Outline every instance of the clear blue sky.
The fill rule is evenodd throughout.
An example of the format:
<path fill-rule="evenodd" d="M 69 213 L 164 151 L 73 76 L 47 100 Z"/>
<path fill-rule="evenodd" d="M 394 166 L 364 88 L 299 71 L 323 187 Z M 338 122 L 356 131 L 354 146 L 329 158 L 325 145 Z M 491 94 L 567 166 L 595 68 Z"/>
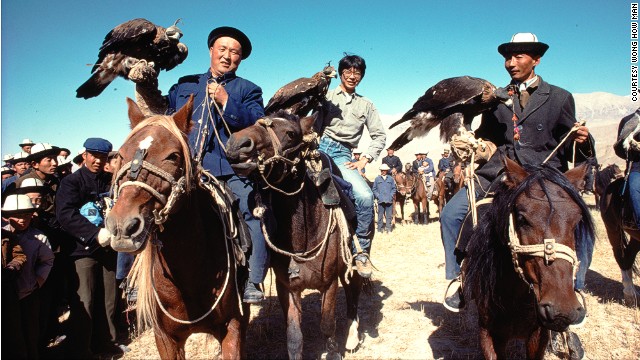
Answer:
<path fill-rule="evenodd" d="M 87 100 L 75 98 L 75 89 L 89 77 L 91 67 L 86 65 L 96 61 L 98 49 L 107 33 L 115 26 L 130 19 L 142 17 L 165 27 L 182 17 L 183 42 L 189 47 L 189 57 L 173 71 L 160 73 L 160 87 L 164 94 L 183 75 L 206 72 L 209 62 L 206 40 L 211 28 L 226 25 L 244 30 L 253 43 L 253 54 L 240 65 L 238 74 L 263 87 L 265 103 L 279 87 L 294 79 L 316 73 L 329 61 L 336 66 L 344 51 L 363 56 L 367 62 L 367 73 L 357 91 L 372 100 L 383 114 L 403 114 L 427 88 L 444 78 L 462 75 L 481 77 L 501 86 L 510 81 L 496 48 L 517 32 L 533 32 L 551 47 L 536 70 L 545 79 L 574 93 L 603 91 L 626 96 L 630 91 L 630 1 L 426 1 L 314 1 L 254 0 L 124 1 L 64 0 L 46 4 L 40 0 L 5 1 L 1 3 L 1 147 L 2 155 L 19 151 L 18 143 L 25 137 L 78 151 L 87 137 L 104 136 L 118 148 L 129 131 L 125 99 L 134 95 L 134 84 L 118 78 L 99 97 Z"/>

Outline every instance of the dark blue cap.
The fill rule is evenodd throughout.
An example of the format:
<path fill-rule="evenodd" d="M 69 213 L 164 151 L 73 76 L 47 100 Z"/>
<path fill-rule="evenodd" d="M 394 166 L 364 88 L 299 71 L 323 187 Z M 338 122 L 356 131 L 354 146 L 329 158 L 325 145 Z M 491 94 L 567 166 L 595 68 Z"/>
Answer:
<path fill-rule="evenodd" d="M 87 152 L 94 152 L 108 154 L 112 149 L 112 144 L 108 141 L 104 139 L 100 138 L 88 138 L 84 143 L 84 147 Z"/>

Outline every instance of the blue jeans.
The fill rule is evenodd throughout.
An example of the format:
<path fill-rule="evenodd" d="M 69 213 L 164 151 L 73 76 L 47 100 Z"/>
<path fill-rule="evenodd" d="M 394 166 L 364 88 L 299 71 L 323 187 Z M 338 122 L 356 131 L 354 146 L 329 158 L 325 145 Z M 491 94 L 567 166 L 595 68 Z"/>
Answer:
<path fill-rule="evenodd" d="M 454 252 L 458 235 L 464 218 L 469 210 L 469 205 L 467 195 L 467 188 L 465 187 L 453 196 L 443 209 L 440 217 L 441 229 L 441 233 L 445 254 L 445 275 L 447 280 L 451 280 L 457 277 L 460 272 L 460 266 L 456 261 L 456 257 Z M 576 231 L 576 237 L 585 237 L 583 246 L 576 246 L 576 254 L 580 262 L 580 266 L 576 274 L 575 289 L 580 290 L 584 288 L 586 273 L 590 265 L 594 248 L 594 239 L 590 237 L 589 233 L 583 230 L 579 227 Z"/>
<path fill-rule="evenodd" d="M 116 278 L 116 280 L 122 280 L 126 278 L 134 262 L 135 256 L 129 253 L 122 252 L 118 252 L 117 255 Z"/>
<path fill-rule="evenodd" d="M 369 254 L 374 232 L 374 207 L 373 209 L 374 198 L 373 194 L 369 186 L 356 169 L 348 169 L 345 164 L 351 161 L 352 155 L 349 147 L 326 136 L 323 136 L 320 141 L 319 150 L 327 154 L 336 163 L 342 174 L 343 179 L 352 184 L 355 201 L 356 216 L 357 220 L 356 235 L 363 251 Z"/>
<path fill-rule="evenodd" d="M 252 244 L 251 254 L 248 261 L 250 270 L 249 277 L 249 282 L 257 284 L 264 282 L 269 265 L 269 254 L 261 227 L 260 219 L 254 217 L 252 212 L 255 207 L 255 193 L 253 183 L 247 179 L 233 175 L 231 176 L 220 177 L 220 180 L 224 181 L 231 189 L 235 197 L 239 202 L 239 208 L 243 215 L 245 223 L 247 224 Z"/>
<path fill-rule="evenodd" d="M 637 226 L 640 227 L 640 171 L 636 171 L 633 166 L 629 174 L 627 186 L 629 187 L 630 195 L 630 200 L 631 200 Z"/>
<path fill-rule="evenodd" d="M 393 204 L 391 203 L 378 203 L 378 223 L 377 228 L 378 232 L 382 231 L 386 221 L 386 228 L 387 232 L 391 232 L 392 228 Z"/>

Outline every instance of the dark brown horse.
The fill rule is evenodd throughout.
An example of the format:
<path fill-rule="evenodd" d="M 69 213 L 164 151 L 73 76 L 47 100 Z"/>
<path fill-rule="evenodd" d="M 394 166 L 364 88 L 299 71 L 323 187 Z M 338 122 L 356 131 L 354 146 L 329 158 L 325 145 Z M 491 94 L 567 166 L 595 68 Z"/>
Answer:
<path fill-rule="evenodd" d="M 609 240 L 612 246 L 615 259 L 621 271 L 625 303 L 629 306 L 638 306 L 638 294 L 633 285 L 633 271 L 640 275 L 639 269 L 633 265 L 640 248 L 640 231 L 633 226 L 625 226 L 625 223 L 633 221 L 633 214 L 628 197 L 622 195 L 625 179 L 621 170 L 615 165 L 610 165 L 596 174 L 596 191 L 602 190 L 599 206 L 602 219 L 606 229 Z M 625 217 L 629 217 L 629 221 L 625 221 Z"/>
<path fill-rule="evenodd" d="M 419 224 L 427 224 L 429 221 L 429 200 L 427 196 L 427 190 L 421 176 L 411 173 L 399 173 L 395 176 L 397 191 L 396 196 L 397 200 L 399 197 L 405 199 L 410 198 L 414 205 L 414 223 Z M 404 221 L 404 208 L 403 210 L 404 200 L 401 204 L 401 210 L 402 218 Z"/>
<path fill-rule="evenodd" d="M 192 162 L 186 135 L 192 127 L 192 99 L 173 116 L 156 115 L 146 119 L 136 104 L 127 98 L 132 131 L 119 150 L 122 165 L 118 170 L 114 179 L 115 204 L 107 216 L 106 225 L 112 234 L 111 245 L 115 250 L 138 254 L 131 275 L 138 288 L 137 310 L 139 325 L 152 326 L 160 358 L 166 359 L 185 359 L 184 344 L 190 334 L 200 332 L 212 334 L 221 344 L 222 358 L 242 358 L 249 308 L 242 309 L 236 275 L 247 271 L 237 267 L 232 232 L 233 223 L 227 222 L 229 210 L 227 201 L 213 200 L 211 188 L 220 185 L 213 179 L 209 183 L 200 180 L 201 176 Z"/>
<path fill-rule="evenodd" d="M 318 289 L 322 294 L 320 330 L 326 338 L 327 358 L 339 358 L 341 354 L 340 344 L 336 338 L 336 299 L 339 279 L 345 289 L 349 326 L 345 348 L 352 351 L 359 343 L 357 309 L 362 280 L 357 272 L 352 272 L 351 250 L 353 233 L 339 204 L 324 197 L 332 192 L 319 192 L 330 184 L 331 178 L 328 174 L 319 170 L 319 154 L 316 149 L 316 135 L 313 129 L 314 117 L 298 118 L 294 115 L 279 112 L 259 120 L 255 125 L 234 133 L 227 142 L 227 156 L 237 174 L 254 177 L 263 186 L 260 195 L 267 211 L 272 211 L 276 221 L 275 232 L 271 234 L 264 233 L 267 243 L 272 250 L 271 265 L 275 273 L 278 296 L 286 318 L 288 351 L 290 359 L 300 359 L 303 355 L 303 339 L 301 325 L 302 311 L 301 294 L 304 289 Z M 325 204 L 324 199 L 333 204 Z"/>
<path fill-rule="evenodd" d="M 527 359 L 542 359 L 549 340 L 549 330 L 561 332 L 567 330 L 568 326 L 581 320 L 587 313 L 574 292 L 574 279 L 579 263 L 575 251 L 576 247 L 587 246 L 588 239 L 593 239 L 593 225 L 588 208 L 575 188 L 582 183 L 586 167 L 577 167 L 564 174 L 548 166 L 523 168 L 515 162 L 504 158 L 506 176 L 487 210 L 479 214 L 480 219 L 467 245 L 467 256 L 462 266 L 462 277 L 465 298 L 474 300 L 478 309 L 481 348 L 485 359 L 507 358 L 506 345 L 511 338 L 525 339 Z"/>
<path fill-rule="evenodd" d="M 405 224 L 404 211 L 404 206 L 407 198 L 411 193 L 413 189 L 413 183 L 408 184 L 406 172 L 399 172 L 394 175 L 394 179 L 396 183 L 396 193 L 394 197 L 393 218 L 394 222 L 396 220 L 397 214 L 396 206 L 398 206 L 400 210 L 400 218 L 401 224 Z"/>

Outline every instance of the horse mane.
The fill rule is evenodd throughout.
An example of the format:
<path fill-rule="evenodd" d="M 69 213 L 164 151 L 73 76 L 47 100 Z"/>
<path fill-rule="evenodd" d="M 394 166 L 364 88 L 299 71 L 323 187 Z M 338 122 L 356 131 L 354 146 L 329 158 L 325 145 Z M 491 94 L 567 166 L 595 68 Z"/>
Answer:
<path fill-rule="evenodd" d="M 577 191 L 564 175 L 556 169 L 547 165 L 537 166 L 530 166 L 524 165 L 525 170 L 530 174 L 518 187 L 509 189 L 504 182 L 499 184 L 491 206 L 483 215 L 469 241 L 467 249 L 468 255 L 465 261 L 464 293 L 467 299 L 474 299 L 486 309 L 497 309 L 501 307 L 501 295 L 496 288 L 505 268 L 513 268 L 510 250 L 508 246 L 509 218 L 508 214 L 513 213 L 516 198 L 523 193 L 530 195 L 531 187 L 538 183 L 546 195 L 551 207 L 553 207 L 545 181 L 551 182 L 563 189 L 580 208 L 582 215 L 582 219 L 578 224 L 575 232 L 576 250 L 583 248 L 590 252 L 594 245 L 594 225 L 588 207 Z"/>
<path fill-rule="evenodd" d="M 191 177 L 192 177 L 192 165 L 190 148 L 187 142 L 187 135 L 178 128 L 171 116 L 167 115 L 154 115 L 142 121 L 135 126 L 125 140 L 124 143 L 126 143 L 136 134 L 144 128 L 148 126 L 161 126 L 168 130 L 171 134 L 179 140 L 183 157 L 185 160 L 185 164 L 186 190 L 188 192 L 190 191 L 193 185 Z M 119 169 L 113 172 L 117 173 Z"/>

